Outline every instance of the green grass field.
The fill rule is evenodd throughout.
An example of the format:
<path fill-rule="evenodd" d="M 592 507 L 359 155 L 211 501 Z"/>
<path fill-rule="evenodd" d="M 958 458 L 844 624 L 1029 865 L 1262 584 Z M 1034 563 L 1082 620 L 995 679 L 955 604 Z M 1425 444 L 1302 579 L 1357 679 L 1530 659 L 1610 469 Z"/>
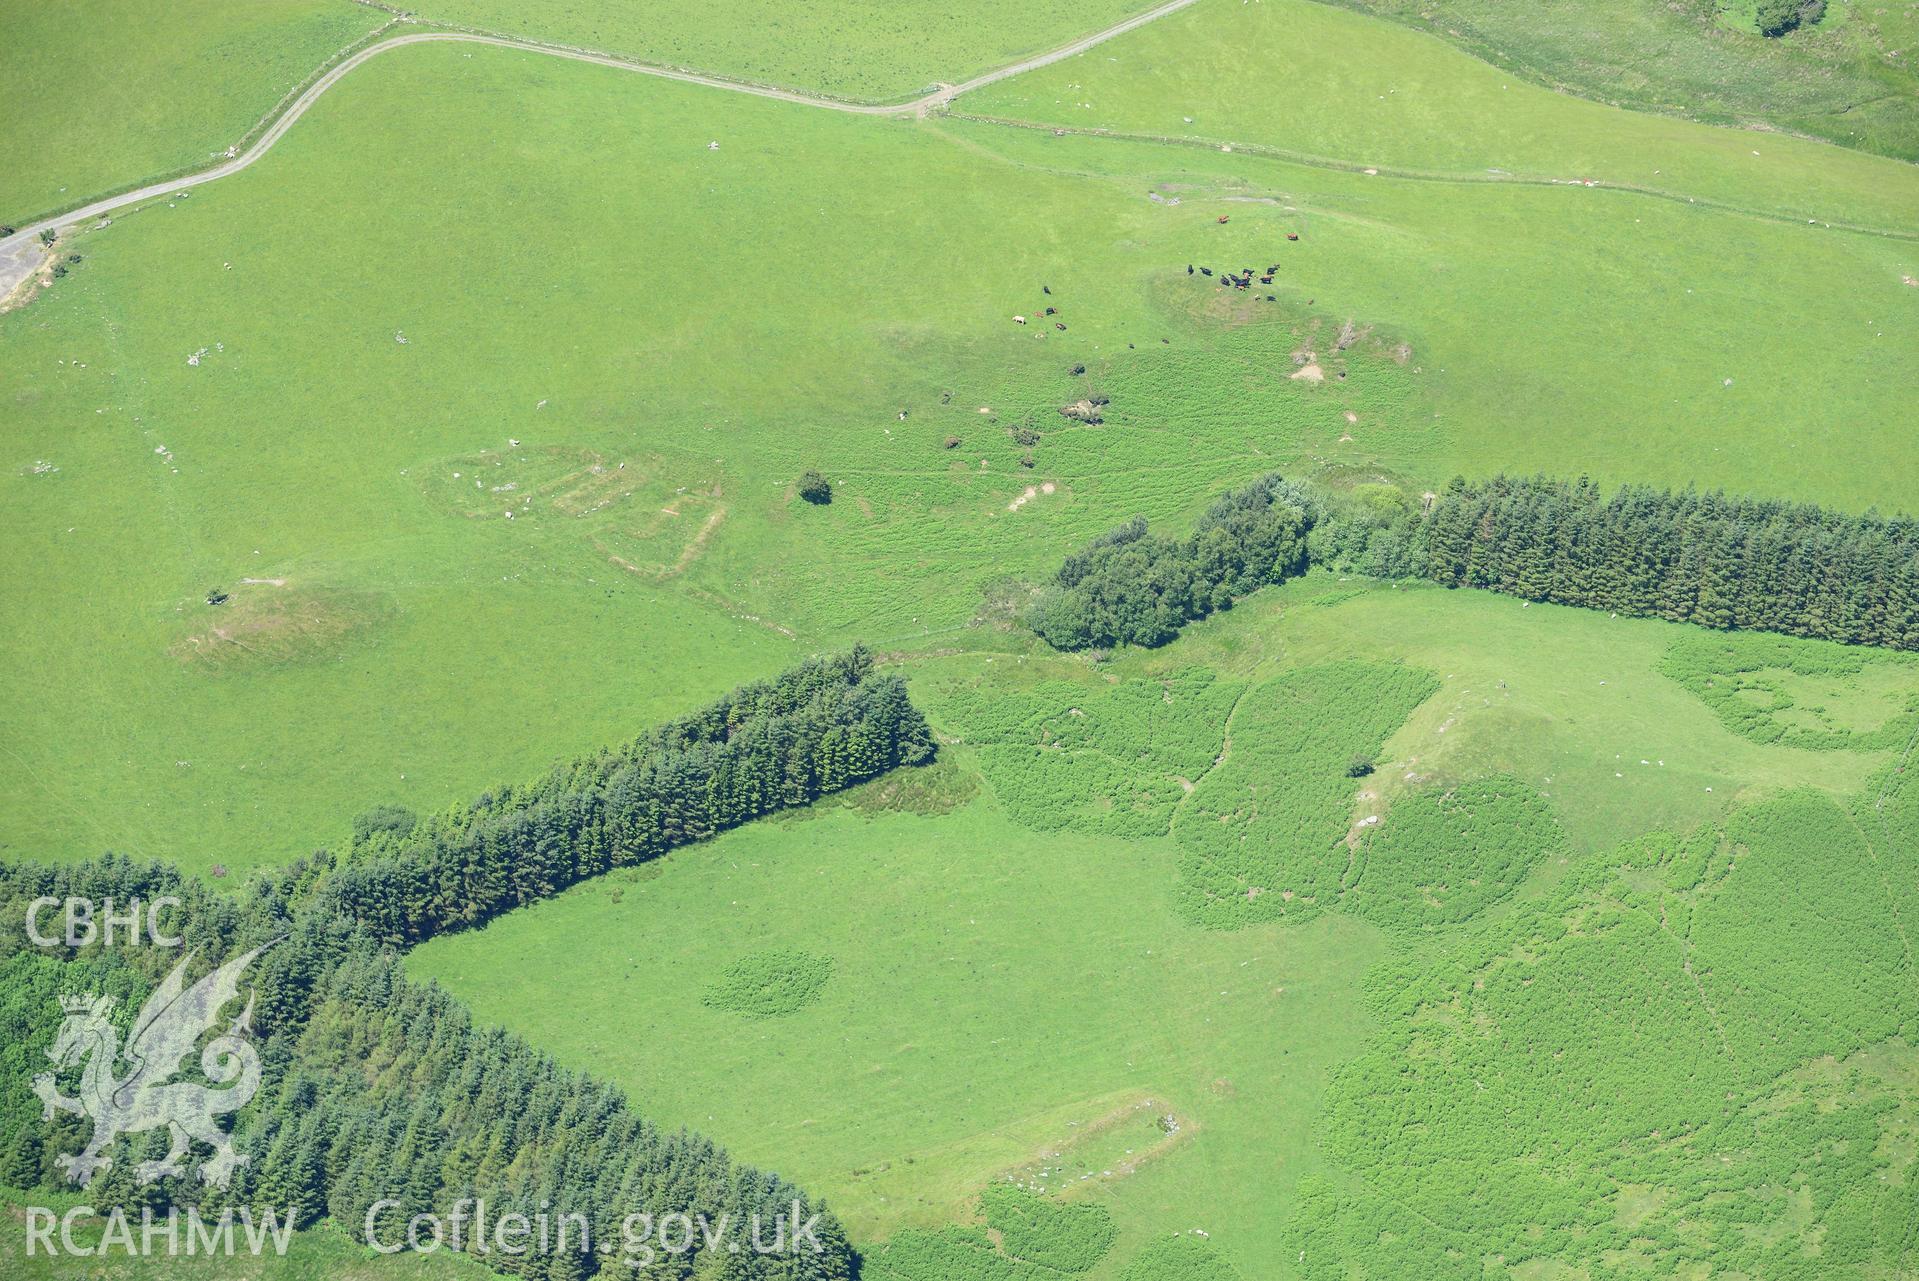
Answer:
<path fill-rule="evenodd" d="M 1903 159 L 1919 159 L 1919 114 L 1914 49 L 1919 30 L 1919 7 L 1908 0 L 1834 0 L 1822 21 L 1773 41 L 1757 36 L 1751 0 L 1664 4 L 1648 0 L 1606 5 L 1569 0 L 1539 5 L 1505 5 L 1492 0 L 1448 0 L 1439 4 L 1396 0 L 1334 0 L 1349 7 L 1434 33 L 1537 82 L 1609 103 L 1726 124 L 1772 126 Z"/>
<path fill-rule="evenodd" d="M 800 4 L 761 0 L 720 11 L 685 0 L 651 4 L 642 10 L 620 5 L 582 6 L 544 0 L 522 5 L 495 0 L 433 0 L 419 11 L 425 19 L 610 52 L 658 63 L 860 101 L 905 100 L 1066 44 L 1152 7 L 1152 0 L 979 0 L 962 8 L 919 0 L 883 4 L 806 0 Z"/>
<path fill-rule="evenodd" d="M 428 46 L 393 53 L 354 73 L 261 165 L 76 242 L 86 261 L 31 307 L 0 320 L 13 356 L 0 380 L 10 565 L 4 647 L 27 680 L 5 702 L 3 847 L 15 855 L 72 855 L 106 848 L 244 868 L 338 841 L 352 812 L 387 799 L 429 809 L 611 740 L 804 650 L 863 637 L 884 647 L 965 625 L 1004 577 L 1043 572 L 1065 548 L 1130 513 L 1180 519 L 1220 487 L 1274 467 L 1436 485 L 1455 469 L 1538 468 L 1898 507 L 1910 454 L 1901 389 L 1919 374 L 1919 318 L 1898 278 L 1910 246 L 1613 192 L 1390 180 L 1254 158 L 974 124 L 865 121 L 499 50 Z M 521 110 L 471 147 L 420 166 L 420 141 L 509 92 Z M 1274 301 L 1227 299 L 1185 264 L 1282 260 Z M 1073 427 L 1055 411 L 1094 385 L 1113 397 L 1102 428 Z M 789 487 L 811 465 L 839 485 L 831 508 L 798 505 Z M 1778 345 L 1771 315 L 1789 297 L 1797 330 L 1852 339 Z M 610 139 L 583 124 L 637 110 L 647 129 Z M 1329 362 L 1323 385 L 1290 378 L 1307 351 Z M 1049 302 L 1068 331 L 1010 321 Z M 1335 330 L 1350 317 L 1368 336 L 1335 357 Z"/>
<path fill-rule="evenodd" d="M 413 968 L 471 1000 L 482 1018 L 508 1023 L 561 1057 L 622 1083 L 643 1111 L 714 1134 L 746 1160 L 770 1164 L 824 1194 L 863 1242 L 956 1221 L 984 1187 L 1013 1170 L 1048 1167 L 1080 1134 L 1140 1110 L 1179 1117 L 1177 1141 L 1159 1150 L 1147 1134 L 1071 1180 L 1077 1192 L 1111 1205 L 1130 1243 L 1190 1225 L 1237 1237 L 1243 1249 L 1273 1238 L 1297 1178 L 1320 1167 L 1308 1143 L 1318 1098 L 1333 1064 L 1359 1051 L 1368 1025 L 1359 1003 L 1359 977 L 1382 953 L 1375 933 L 1346 919 L 1227 935 L 1183 923 L 1174 915 L 1169 844 L 1032 833 L 984 801 L 946 816 L 829 814 L 799 824 L 747 829 L 645 877 L 618 876 L 416 956 Z M 815 1005 L 785 1019 L 751 1021 L 701 1002 L 708 975 L 772 941 L 833 956 L 835 975 Z M 549 944 L 560 934 L 571 940 L 562 957 Z M 1106 1175 L 1139 1157 L 1136 1173 Z"/>
<path fill-rule="evenodd" d="M 1264 0 L 1254 5 L 1207 1 L 1048 68 L 987 87 L 955 104 L 961 113 L 1277 150 L 1289 156 L 1474 181 L 1535 180 L 1574 186 L 1592 180 L 1794 219 L 1845 222 L 1912 235 L 1919 230 L 1919 167 L 1792 138 L 1719 128 L 1617 110 L 1542 89 L 1425 36 L 1308 0 Z M 1663 236 L 1655 226 L 1640 224 L 1609 233 L 1607 251 L 1630 256 L 1629 240 Z"/>
<path fill-rule="evenodd" d="M 387 22 L 390 14 L 345 0 L 217 0 L 165 10 L 127 0 L 78 0 L 75 4 L 10 6 L 6 45 L 0 52 L 0 119 L 0 218 L 14 225 L 177 170 L 204 167 L 245 135 L 287 92 L 302 84 L 332 56 Z"/>

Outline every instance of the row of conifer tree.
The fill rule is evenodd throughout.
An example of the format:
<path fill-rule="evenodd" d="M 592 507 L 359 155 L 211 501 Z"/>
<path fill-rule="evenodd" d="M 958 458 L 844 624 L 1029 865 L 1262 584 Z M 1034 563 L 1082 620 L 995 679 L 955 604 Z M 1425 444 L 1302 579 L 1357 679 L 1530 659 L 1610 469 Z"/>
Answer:
<path fill-rule="evenodd" d="M 1895 649 L 1919 649 L 1919 522 L 1725 494 L 1627 485 L 1607 494 L 1594 481 L 1499 475 L 1472 483 L 1460 478 L 1418 504 L 1390 485 L 1368 484 L 1338 492 L 1272 475 L 1223 496 L 1185 540 L 1162 537 L 1135 518 L 1068 558 L 1028 611 L 1029 626 L 1058 649 L 1166 643 L 1188 622 L 1229 605 L 1248 592 L 1316 566 L 1388 579 L 1425 578 L 1449 587 L 1480 587 L 1532 600 L 1727 629 L 1757 630 Z"/>
<path fill-rule="evenodd" d="M 1899 649 L 1919 649 L 1919 522 L 1849 514 L 1811 505 L 1628 485 L 1606 495 L 1592 482 L 1497 476 L 1477 483 L 1452 482 L 1423 519 L 1420 573 L 1444 585 L 1480 587 L 1534 600 L 1729 629 L 1747 629 Z"/>
<path fill-rule="evenodd" d="M 745 685 L 705 709 L 625 745 L 559 767 L 534 783 L 488 793 L 472 805 L 414 822 L 411 815 L 375 813 L 359 825 L 348 861 L 325 889 L 342 914 L 366 924 L 380 940 L 403 945 L 474 925 L 611 869 L 637 863 L 783 808 L 805 805 L 827 793 L 931 757 L 935 746 L 900 677 L 874 675 L 870 653 L 858 646 L 847 654 L 806 662 L 771 680 Z"/>

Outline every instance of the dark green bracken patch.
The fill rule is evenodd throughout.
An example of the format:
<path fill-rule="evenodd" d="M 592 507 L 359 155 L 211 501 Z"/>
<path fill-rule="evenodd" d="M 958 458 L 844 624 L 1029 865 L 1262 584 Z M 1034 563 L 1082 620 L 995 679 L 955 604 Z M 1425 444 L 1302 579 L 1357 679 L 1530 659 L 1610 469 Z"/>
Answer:
<path fill-rule="evenodd" d="M 792 949 L 776 949 L 750 955 L 731 965 L 702 997 L 705 1005 L 759 1019 L 795 1013 L 816 1001 L 834 969 L 831 958 Z"/>
<path fill-rule="evenodd" d="M 1238 1274 L 1206 1241 L 1191 1236 L 1179 1236 L 1155 1241 L 1144 1248 L 1122 1274 L 1122 1281 L 1237 1281 Z"/>
<path fill-rule="evenodd" d="M 973 800 L 980 790 L 979 776 L 950 760 L 943 759 L 914 769 L 900 770 L 848 789 L 839 796 L 844 807 L 873 815 L 891 812 L 903 812 L 929 816 L 951 813 Z M 798 812 L 808 818 L 818 811 L 808 810 Z"/>
<path fill-rule="evenodd" d="M 1118 1235 L 1108 1208 L 1093 1202 L 1066 1202 L 1007 1185 L 992 1185 L 979 1198 L 984 1227 L 950 1227 L 936 1231 L 908 1229 L 899 1233 L 869 1260 L 864 1274 L 880 1281 L 1052 1281 L 1089 1272 L 1103 1260 Z"/>
<path fill-rule="evenodd" d="M 991 1186 L 982 1194 L 981 1206 L 989 1227 L 1000 1235 L 1002 1251 L 1010 1257 L 1059 1272 L 1084 1273 L 1099 1263 L 1115 1239 L 1116 1229 L 1105 1206 L 1088 1202 L 1065 1202 L 1002 1184 Z"/>
<path fill-rule="evenodd" d="M 1812 750 L 1879 750 L 1903 746 L 1919 728 L 1919 685 L 1910 658 L 1819 641 L 1738 633 L 1684 635 L 1670 646 L 1659 669 L 1704 702 L 1730 731 L 1751 741 Z"/>
<path fill-rule="evenodd" d="M 1564 838 L 1547 802 L 1536 789 L 1504 774 L 1442 791 L 1423 791 L 1397 801 L 1359 849 L 1354 875 L 1341 898 L 1342 907 L 1387 928 L 1407 930 L 1428 930 L 1462 921 L 1509 894 L 1539 862 L 1564 850 Z"/>

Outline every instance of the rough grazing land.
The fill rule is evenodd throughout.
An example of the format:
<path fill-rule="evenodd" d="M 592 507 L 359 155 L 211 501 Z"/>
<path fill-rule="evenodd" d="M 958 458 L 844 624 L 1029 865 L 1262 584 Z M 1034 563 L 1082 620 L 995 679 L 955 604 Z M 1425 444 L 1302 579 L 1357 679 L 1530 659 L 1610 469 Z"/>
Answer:
<path fill-rule="evenodd" d="M 874 123 L 496 49 L 416 46 L 360 68 L 254 169 L 76 241 L 84 259 L 30 307 L 1 319 L 10 350 L 0 407 L 11 449 L 0 525 L 17 548 L 0 645 L 39 692 L 6 700 L 4 837 L 16 849 L 60 855 L 108 847 L 236 866 L 281 861 L 329 839 L 370 800 L 429 808 L 606 741 L 809 649 L 863 637 L 894 645 L 963 625 L 1008 576 L 1039 574 L 1068 548 L 1134 512 L 1181 528 L 1209 495 L 1279 466 L 1407 476 L 1418 489 L 1484 464 L 1716 483 L 1855 506 L 1896 503 L 1910 445 L 1899 389 L 1919 377 L 1919 313 L 1889 307 L 1909 246 L 1614 193 L 1393 181 L 1232 155 L 965 124 Z M 298 652 L 196 664 L 179 656 L 220 623 L 207 591 L 352 604 L 302 626 Z M 428 167 L 420 141 L 509 92 L 521 110 Z M 1835 344 L 1764 344 L 1770 301 L 1784 297 L 1809 331 L 1859 337 Z M 1184 269 L 1279 263 L 1273 288 L 1241 294 Z M 834 479 L 838 500 L 814 509 L 785 491 L 810 466 Z M 1095 389 L 1110 398 L 1097 427 L 1058 413 Z M 636 111 L 648 129 L 610 136 L 587 124 Z M 395 224 L 418 230 L 403 252 L 367 257 Z M 1317 387 L 1288 377 L 1309 354 L 1329 372 Z M 1066 330 L 1011 323 L 1052 305 Z M 1348 319 L 1371 336 L 1336 352 Z M 496 190 L 484 213 L 458 193 Z M 925 207 L 923 189 L 965 193 Z"/>
<path fill-rule="evenodd" d="M 1919 1262 L 1917 667 L 1909 657 L 1314 570 L 1215 606 L 1158 647 L 1052 652 L 1019 619 L 1063 556 L 1132 517 L 1188 531 L 1213 496 L 1275 471 L 1411 513 L 1459 472 L 1714 488 L 1855 512 L 1910 509 L 1919 342 L 1919 170 L 1866 152 L 1900 148 L 1899 109 L 1859 112 L 1855 150 L 1580 101 L 1364 12 L 1285 0 L 1205 1 L 921 120 L 836 112 L 486 44 L 411 43 L 352 70 L 257 165 L 71 237 L 39 297 L 0 318 L 0 662 L 0 856 L 70 860 L 108 848 L 244 877 L 328 845 L 388 938 L 424 942 L 404 964 L 561 1061 L 614 1083 L 661 1134 L 687 1127 L 832 1203 L 879 1281 L 1350 1281 L 1354 1278 L 1898 1278 Z M 676 847 L 682 809 L 582 762 L 735 686 L 858 639 L 927 715 L 939 757 L 642 863 L 607 856 L 630 816 Z M 435 16 L 861 99 L 897 100 L 1124 17 L 1127 3 L 624 8 L 445 0 Z M 124 64 L 126 93 L 157 76 L 211 129 L 382 17 L 330 5 L 262 13 L 226 2 L 163 39 L 145 18 L 36 41 L 64 125 L 113 95 L 58 71 Z M 1839 3 L 1828 23 L 1721 75 L 1739 40 L 1692 34 L 1625 99 L 1705 117 L 1744 113 L 1776 73 L 1775 122 L 1829 122 L 1866 46 L 1901 17 Z M 1574 0 L 1504 19 L 1446 0 L 1457 43 L 1593 93 L 1635 33 L 1693 21 L 1633 1 L 1578 67 L 1536 24 L 1596 14 Z M 165 119 L 99 113 L 71 173 L 35 138 L 17 204 L 182 163 L 213 144 Z M 786 738 L 715 715 L 688 751 L 707 801 L 744 796 Z M 319 1227 L 263 1276 L 439 1277 L 446 1258 L 375 1266 Z M 592 839 L 539 841 L 498 779 L 543 779 L 542 821 L 594 816 Z M 214 43 L 222 89 L 167 60 Z M 854 750 L 819 708 L 818 762 Z M 18 1218 L 0 1223 L 0 1272 L 19 1249 Z"/>
<path fill-rule="evenodd" d="M 12 225 L 175 170 L 202 167 L 242 139 L 258 120 L 337 52 L 384 24 L 391 15 L 347 0 L 219 0 L 167 8 L 130 0 L 76 0 L 55 5 L 9 6 L 7 39 L 0 52 L 0 97 L 7 125 L 0 137 L 0 220 Z"/>

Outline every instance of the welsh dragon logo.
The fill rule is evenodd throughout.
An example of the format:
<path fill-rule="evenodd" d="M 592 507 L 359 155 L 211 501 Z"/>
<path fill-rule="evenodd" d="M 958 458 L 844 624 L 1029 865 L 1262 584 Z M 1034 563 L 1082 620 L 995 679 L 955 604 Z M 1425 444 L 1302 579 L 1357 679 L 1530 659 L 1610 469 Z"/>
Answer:
<path fill-rule="evenodd" d="M 103 1153 L 118 1135 L 166 1127 L 170 1130 L 171 1146 L 165 1158 L 140 1162 L 136 1174 L 143 1185 L 164 1176 L 183 1176 L 191 1141 L 196 1140 L 215 1150 L 200 1166 L 200 1179 L 222 1189 L 248 1158 L 235 1152 L 229 1135 L 216 1124 L 215 1117 L 245 1107 L 260 1086 L 258 1054 L 245 1036 L 249 1030 L 254 998 L 250 992 L 244 1010 L 200 1052 L 201 1071 L 218 1089 L 174 1078 L 226 1005 L 238 996 L 240 975 L 263 948 L 257 948 L 228 962 L 187 989 L 182 978 L 192 955 L 184 958 L 144 1003 L 123 1047 L 109 1019 L 112 997 L 62 996 L 59 1000 L 66 1017 L 48 1054 L 58 1071 L 84 1062 L 79 1097 L 60 1094 L 54 1071 L 35 1076 L 33 1087 L 49 1120 L 57 1109 L 88 1117 L 95 1123 L 92 1138 L 79 1155 L 61 1155 L 57 1161 L 73 1183 L 84 1186 L 112 1161 Z M 123 1076 L 115 1070 L 121 1058 L 129 1067 Z"/>

